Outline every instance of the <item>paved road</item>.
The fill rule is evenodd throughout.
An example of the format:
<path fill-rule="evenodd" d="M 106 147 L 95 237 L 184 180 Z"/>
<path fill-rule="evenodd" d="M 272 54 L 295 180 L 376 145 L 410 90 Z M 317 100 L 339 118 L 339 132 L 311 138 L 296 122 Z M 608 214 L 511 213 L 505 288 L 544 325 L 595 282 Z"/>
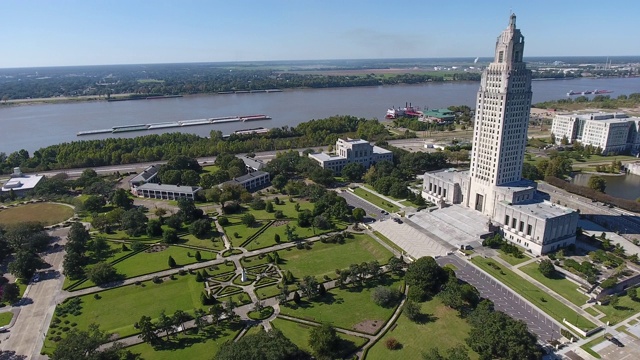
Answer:
<path fill-rule="evenodd" d="M 553 320 L 549 318 L 543 313 L 506 287 L 468 262 L 455 256 L 447 256 L 436 259 L 441 266 L 448 264 L 452 264 L 456 266 L 456 275 L 461 279 L 476 287 L 482 296 L 494 302 L 496 310 L 502 311 L 516 319 L 522 320 L 527 324 L 530 331 L 537 335 L 539 340 L 545 341 L 560 338 L 560 326 Z"/>
<path fill-rule="evenodd" d="M 371 219 L 380 220 L 388 219 L 392 216 L 388 212 L 382 213 L 383 209 L 375 205 L 364 200 L 363 199 L 347 190 L 338 193 L 339 196 L 345 198 L 348 204 L 349 205 L 358 208 L 358 207 L 364 209 L 366 213 L 366 217 Z"/>
<path fill-rule="evenodd" d="M 55 251 L 45 254 L 42 258 L 52 266 L 46 274 L 42 275 L 40 281 L 29 286 L 20 305 L 21 309 L 14 325 L 10 330 L 9 338 L 0 344 L 0 349 L 6 351 L 10 350 L 29 359 L 37 359 L 41 357 L 40 352 L 44 342 L 44 338 L 52 317 L 56 304 L 55 300 L 56 296 L 63 286 L 64 278 L 61 274 L 64 254 L 61 246 Z M 53 236 L 65 238 L 69 229 L 59 229 L 52 232 Z M 55 240 L 62 245 L 65 240 Z"/>

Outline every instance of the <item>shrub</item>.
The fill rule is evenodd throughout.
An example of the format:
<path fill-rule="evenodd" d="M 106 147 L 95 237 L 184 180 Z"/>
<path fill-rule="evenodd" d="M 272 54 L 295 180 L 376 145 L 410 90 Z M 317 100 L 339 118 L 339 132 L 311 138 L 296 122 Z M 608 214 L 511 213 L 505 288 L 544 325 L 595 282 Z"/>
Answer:
<path fill-rule="evenodd" d="M 384 307 L 390 307 L 396 304 L 399 299 L 401 298 L 402 294 L 399 290 L 395 289 L 391 289 L 383 286 L 379 286 L 374 289 L 371 295 L 372 301 L 378 305 Z"/>
<path fill-rule="evenodd" d="M 280 240 L 280 235 L 276 233 L 274 236 L 274 240 L 276 243 L 280 243 L 281 239 Z"/>
<path fill-rule="evenodd" d="M 218 218 L 218 223 L 222 226 L 227 226 L 229 223 L 229 219 L 227 217 L 221 216 L 219 217 Z"/>
<path fill-rule="evenodd" d="M 131 245 L 131 249 L 134 251 L 140 251 L 146 248 L 146 245 L 140 241 L 134 241 Z"/>
<path fill-rule="evenodd" d="M 173 257 L 171 256 L 169 256 L 168 261 L 168 266 L 172 268 L 176 267 L 177 265 Z"/>
<path fill-rule="evenodd" d="M 202 260 L 202 257 L 200 251 L 196 251 L 195 256 L 196 261 L 198 261 L 198 262 Z"/>
<path fill-rule="evenodd" d="M 551 260 L 546 259 L 541 261 L 538 268 L 541 273 L 546 277 L 551 279 L 554 275 L 556 270 Z"/>
<path fill-rule="evenodd" d="M 611 277 L 605 280 L 600 284 L 601 288 L 606 289 L 608 289 L 613 287 L 617 284 L 617 280 L 615 277 Z"/>
<path fill-rule="evenodd" d="M 274 214 L 274 218 L 279 219 L 285 218 L 284 217 L 283 211 L 279 210 L 275 210 Z"/>
<path fill-rule="evenodd" d="M 395 350 L 399 349 L 401 344 L 394 338 L 389 338 L 385 340 L 385 345 L 387 349 L 391 350 Z"/>

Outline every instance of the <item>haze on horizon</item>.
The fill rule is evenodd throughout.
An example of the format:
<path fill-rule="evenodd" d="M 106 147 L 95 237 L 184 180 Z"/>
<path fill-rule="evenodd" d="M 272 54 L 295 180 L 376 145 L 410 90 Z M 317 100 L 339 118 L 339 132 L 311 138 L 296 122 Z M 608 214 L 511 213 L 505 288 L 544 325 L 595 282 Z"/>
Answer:
<path fill-rule="evenodd" d="M 145 0 L 137 1 L 115 0 L 105 2 L 73 0 L 50 1 L 48 0 L 2 2 L 3 20 L 0 24 L 3 41 L 0 68 L 54 66 L 249 61 L 463 57 L 491 56 L 496 35 L 508 25 L 510 10 L 517 14 L 517 26 L 522 30 L 527 44 L 525 57 L 542 56 L 613 56 L 640 55 L 640 30 L 635 24 L 640 10 L 640 2 L 633 0 L 617 1 L 614 6 L 595 0 L 571 1 L 544 0 L 521 2 L 498 0 L 484 2 L 465 0 L 450 2 L 427 0 L 401 0 L 397 1 L 357 0 L 294 1 L 290 0 L 252 1 L 197 0 L 182 2 L 163 0 Z"/>

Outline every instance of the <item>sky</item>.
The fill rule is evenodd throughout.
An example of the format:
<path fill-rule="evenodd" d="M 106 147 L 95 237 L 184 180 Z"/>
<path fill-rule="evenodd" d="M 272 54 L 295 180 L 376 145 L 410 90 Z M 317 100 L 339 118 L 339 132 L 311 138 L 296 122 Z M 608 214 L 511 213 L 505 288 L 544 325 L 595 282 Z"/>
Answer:
<path fill-rule="evenodd" d="M 525 56 L 605 56 L 640 55 L 640 27 L 636 25 L 640 10 L 640 0 L 618 0 L 612 3 L 590 0 L 457 0 L 393 0 L 252 0 L 54 0 L 1 0 L 1 17 L 0 68 L 15 67 L 156 63 L 286 60 L 459 57 L 492 56 L 495 39 L 507 25 L 511 10 L 517 15 L 517 24 L 525 37 Z"/>

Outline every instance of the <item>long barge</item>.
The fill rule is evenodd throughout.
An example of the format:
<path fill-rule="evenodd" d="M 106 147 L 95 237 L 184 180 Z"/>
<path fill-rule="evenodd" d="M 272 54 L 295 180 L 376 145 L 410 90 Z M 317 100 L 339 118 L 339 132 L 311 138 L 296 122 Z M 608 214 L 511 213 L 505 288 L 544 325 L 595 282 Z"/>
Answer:
<path fill-rule="evenodd" d="M 272 117 L 262 114 L 257 115 L 239 116 L 232 116 L 208 118 L 203 119 L 183 120 L 171 122 L 167 122 L 144 124 L 140 124 L 116 126 L 109 129 L 103 129 L 83 131 L 78 132 L 76 136 L 92 135 L 96 134 L 129 132 L 182 127 L 191 126 L 207 125 L 220 123 L 235 122 L 242 122 L 262 120 L 270 120 Z"/>

